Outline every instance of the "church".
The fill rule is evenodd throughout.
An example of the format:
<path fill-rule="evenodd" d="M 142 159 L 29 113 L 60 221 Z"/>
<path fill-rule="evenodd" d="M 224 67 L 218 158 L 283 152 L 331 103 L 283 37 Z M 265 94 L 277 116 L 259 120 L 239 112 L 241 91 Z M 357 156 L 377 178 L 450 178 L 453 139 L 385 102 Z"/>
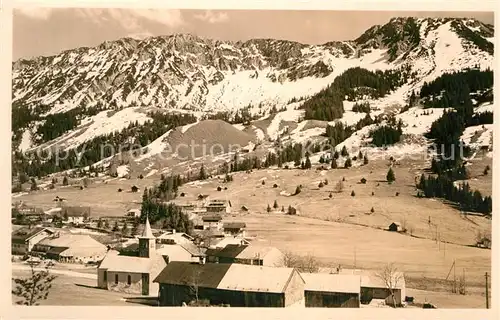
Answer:
<path fill-rule="evenodd" d="M 126 256 L 120 255 L 116 252 L 110 250 L 101 262 L 98 268 L 97 284 L 99 288 L 133 294 L 137 294 L 149 296 L 156 296 L 158 293 L 158 284 L 152 282 L 166 266 L 169 259 L 156 250 L 156 239 L 152 232 L 149 220 L 147 217 L 143 233 L 139 238 L 139 256 Z"/>

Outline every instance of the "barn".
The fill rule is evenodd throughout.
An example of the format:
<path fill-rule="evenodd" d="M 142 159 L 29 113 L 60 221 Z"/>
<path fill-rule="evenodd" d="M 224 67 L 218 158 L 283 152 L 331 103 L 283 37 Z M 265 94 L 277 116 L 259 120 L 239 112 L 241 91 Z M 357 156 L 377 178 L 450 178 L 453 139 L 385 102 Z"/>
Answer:
<path fill-rule="evenodd" d="M 377 272 L 366 270 L 341 269 L 340 274 L 347 275 L 345 274 L 358 275 L 361 277 L 361 292 L 360 299 L 362 304 L 368 304 L 374 299 L 384 300 L 387 305 L 393 305 L 391 291 L 388 287 L 389 282 L 391 285 L 397 305 L 401 305 L 404 301 L 406 296 L 406 287 L 404 273 L 397 271 L 390 276 L 390 279 L 384 280 L 381 277 Z"/>
<path fill-rule="evenodd" d="M 358 275 L 343 275 L 323 273 L 302 273 L 305 283 L 305 307 L 336 308 L 359 308 L 360 306 L 361 277 Z"/>
<path fill-rule="evenodd" d="M 158 276 L 154 281 L 160 284 L 159 301 L 160 306 L 179 306 L 198 301 L 204 301 L 212 305 L 228 305 L 232 307 L 287 307 L 300 302 L 304 297 L 304 281 L 301 275 L 293 268 L 280 268 L 234 264 L 223 264 L 179 262 L 171 262 Z"/>

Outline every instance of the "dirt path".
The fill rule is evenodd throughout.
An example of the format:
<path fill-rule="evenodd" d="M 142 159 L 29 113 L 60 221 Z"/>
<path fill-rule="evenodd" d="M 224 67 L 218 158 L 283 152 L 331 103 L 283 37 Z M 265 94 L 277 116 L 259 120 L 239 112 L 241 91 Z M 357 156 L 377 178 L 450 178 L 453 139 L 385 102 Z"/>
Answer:
<path fill-rule="evenodd" d="M 56 274 L 65 275 L 71 277 L 76 277 L 97 280 L 97 275 L 95 274 L 84 273 L 67 270 L 61 269 L 51 268 L 49 273 Z M 30 266 L 23 264 L 16 263 L 12 263 L 12 270 L 15 271 L 29 271 L 31 270 Z M 40 267 L 34 267 L 35 271 L 44 271 L 45 269 L 46 268 Z"/>

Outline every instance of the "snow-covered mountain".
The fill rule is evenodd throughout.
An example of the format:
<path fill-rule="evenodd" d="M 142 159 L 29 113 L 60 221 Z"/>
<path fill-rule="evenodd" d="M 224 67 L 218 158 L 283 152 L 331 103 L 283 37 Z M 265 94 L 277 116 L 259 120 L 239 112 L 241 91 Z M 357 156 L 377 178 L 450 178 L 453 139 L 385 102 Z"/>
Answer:
<path fill-rule="evenodd" d="M 200 117 L 209 113 L 224 112 L 234 113 L 245 108 L 258 119 L 250 126 L 236 125 L 231 128 L 247 132 L 256 140 L 276 139 L 287 125 L 290 139 L 297 141 L 320 134 L 326 124 L 313 124 L 309 121 L 300 122 L 303 112 L 300 108 L 301 102 L 325 88 L 341 73 L 352 67 L 361 67 L 372 71 L 406 68 L 411 76 L 407 82 L 394 91 L 380 99 L 370 101 L 370 105 L 381 112 L 390 107 L 405 105 L 411 92 L 446 72 L 470 68 L 493 69 L 493 27 L 472 19 L 431 19 L 395 18 L 382 26 L 374 26 L 353 41 L 334 41 L 319 45 L 310 45 L 289 41 L 269 39 L 255 39 L 244 42 L 215 41 L 188 34 L 181 34 L 137 40 L 128 38 L 107 42 L 92 48 L 79 48 L 62 52 L 58 55 L 27 60 L 19 60 L 13 63 L 13 106 L 45 115 L 83 109 L 77 126 L 51 141 L 37 144 L 36 130 L 42 121 L 26 121 L 13 132 L 16 147 L 23 150 L 60 144 L 75 147 L 97 136 L 121 130 L 136 122 L 139 126 L 150 118 L 145 112 L 152 109 L 175 110 Z M 362 118 L 363 114 L 351 112 L 352 103 L 347 103 L 342 121 L 352 124 Z M 166 133 L 151 144 L 156 147 L 171 134 Z M 414 129 L 421 124 L 410 123 L 413 131 L 423 133 L 424 129 Z M 411 117 L 400 116 L 407 123 Z M 280 110 L 270 116 L 271 110 Z"/>

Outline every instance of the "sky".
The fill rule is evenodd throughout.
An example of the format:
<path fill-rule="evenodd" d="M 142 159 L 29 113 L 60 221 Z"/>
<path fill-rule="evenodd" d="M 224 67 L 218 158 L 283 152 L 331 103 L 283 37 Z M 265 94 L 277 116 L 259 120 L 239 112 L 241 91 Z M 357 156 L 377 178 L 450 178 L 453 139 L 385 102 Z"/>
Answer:
<path fill-rule="evenodd" d="M 53 55 L 64 50 L 87 46 L 96 46 L 105 41 L 128 37 L 141 38 L 179 33 L 189 33 L 202 37 L 221 40 L 242 41 L 254 38 L 271 38 L 296 41 L 309 44 L 319 44 L 331 41 L 353 40 L 373 25 L 386 24 L 392 17 L 460 17 L 475 18 L 483 22 L 493 24 L 494 16 L 492 12 L 451 12 L 381 11 L 371 12 L 367 11 L 259 10 L 193 10 L 89 8 L 19 8 L 14 10 L 13 21 L 13 59 Z"/>

